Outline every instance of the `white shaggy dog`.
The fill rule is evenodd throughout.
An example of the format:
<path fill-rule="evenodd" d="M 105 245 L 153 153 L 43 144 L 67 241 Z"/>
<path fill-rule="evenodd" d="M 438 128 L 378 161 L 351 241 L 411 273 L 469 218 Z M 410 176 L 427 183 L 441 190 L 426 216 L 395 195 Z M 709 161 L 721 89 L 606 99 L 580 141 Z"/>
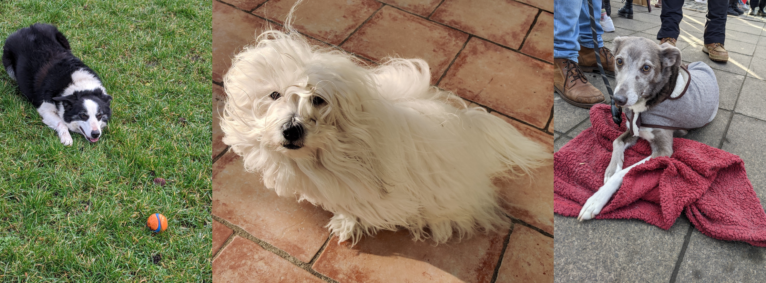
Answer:
<path fill-rule="evenodd" d="M 397 226 L 410 230 L 416 241 L 430 238 L 437 243 L 445 243 L 456 231 L 461 239 L 479 230 L 490 231 L 509 223 L 502 211 L 492 178 L 527 172 L 552 157 L 552 153 L 520 134 L 514 127 L 478 107 L 467 108 L 464 102 L 453 94 L 429 86 L 430 72 L 426 62 L 418 59 L 392 59 L 377 67 L 362 66 L 353 56 L 336 50 L 314 48 L 298 32 L 285 33 L 271 29 L 258 36 L 257 43 L 236 55 L 223 83 L 228 96 L 221 123 L 225 136 L 222 141 L 243 158 L 245 169 L 262 173 L 264 184 L 281 196 L 295 196 L 335 213 L 327 227 L 342 241 L 350 239 L 355 243 L 365 234 L 371 235 L 380 230 L 397 230 Z"/>

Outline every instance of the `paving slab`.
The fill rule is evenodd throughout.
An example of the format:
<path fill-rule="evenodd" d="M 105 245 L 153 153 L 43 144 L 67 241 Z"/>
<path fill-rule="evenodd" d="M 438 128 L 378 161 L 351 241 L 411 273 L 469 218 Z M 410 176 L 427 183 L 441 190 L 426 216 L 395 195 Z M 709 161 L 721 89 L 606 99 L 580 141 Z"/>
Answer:
<path fill-rule="evenodd" d="M 414 242 L 408 232 L 403 230 L 398 232 L 384 231 L 380 232 L 373 238 L 365 237 L 353 247 L 348 241 L 339 244 L 337 237 L 332 237 L 326 248 L 314 264 L 312 269 L 341 282 L 490 282 L 501 254 L 503 243 L 508 231 L 486 235 L 480 234 L 462 241 L 454 240 L 434 247 L 431 242 Z"/>
<path fill-rule="evenodd" d="M 572 138 L 565 136 L 560 136 L 559 138 L 554 141 L 554 150 L 557 151 L 561 149 L 561 147 L 562 147 L 568 143 Z M 556 224 L 554 225 L 559 225 L 557 224 Z M 555 223 L 555 218 L 554 221 Z"/>
<path fill-rule="evenodd" d="M 718 148 L 725 133 L 726 128 L 731 118 L 731 111 L 719 109 L 715 119 L 710 123 L 704 127 L 691 130 L 687 135 L 682 137 L 688 139 L 698 141 L 712 147 Z"/>
<path fill-rule="evenodd" d="M 493 109 L 507 115 L 526 122 L 538 128 L 544 128 L 549 120 L 551 108 L 553 103 L 550 98 L 550 93 L 554 91 L 551 82 L 553 71 L 553 65 L 516 52 L 479 38 L 472 37 L 439 84 L 441 88 L 450 90 L 462 97 Z"/>
<path fill-rule="evenodd" d="M 729 53 L 729 61 L 725 63 L 712 62 L 707 54 L 701 51 L 701 48 L 687 48 L 682 51 L 682 60 L 686 62 L 692 62 L 701 61 L 709 65 L 713 69 L 721 70 L 737 74 L 743 75 L 747 74 L 752 56 L 735 53 Z"/>
<path fill-rule="evenodd" d="M 513 49 L 519 49 L 537 16 L 537 8 L 513 1 L 497 0 L 490 0 L 479 2 L 468 0 L 453 0 L 443 2 L 430 17 L 431 20 L 444 24 Z M 552 24 L 548 27 L 548 31 L 552 30 Z"/>
<path fill-rule="evenodd" d="M 747 171 L 747 175 L 761 201 L 762 206 L 766 209 L 766 158 L 766 149 L 763 145 L 766 138 L 766 121 L 760 120 L 735 113 L 728 130 L 722 149 L 737 155 L 745 161 L 745 167 Z"/>
<path fill-rule="evenodd" d="M 538 168 L 532 170 L 531 174 L 511 179 L 497 179 L 493 182 L 499 189 L 500 198 L 503 200 L 502 207 L 508 215 L 521 220 L 542 230 L 550 234 L 554 233 L 553 204 L 553 178 L 554 174 L 552 162 Z"/>
<path fill-rule="evenodd" d="M 553 63 L 553 34 L 549 31 L 553 30 L 553 14 L 546 12 L 541 12 L 538 17 L 536 22 L 529 34 L 520 51 L 531 56 L 544 60 Z"/>
<path fill-rule="evenodd" d="M 719 86 L 719 107 L 728 110 L 734 110 L 735 103 L 739 97 L 745 77 L 744 75 L 733 74 L 729 72 L 713 69 L 716 77 L 716 80 Z"/>
<path fill-rule="evenodd" d="M 245 278 L 259 282 L 269 283 L 272 282 L 313 282 L 320 283 L 324 281 L 314 276 L 306 270 L 301 269 L 284 259 L 271 252 L 264 249 L 255 243 L 236 235 L 232 242 L 222 250 L 220 255 L 213 261 L 212 265 L 214 282 L 243 282 Z"/>
<path fill-rule="evenodd" d="M 739 100 L 736 106 L 735 112 L 748 116 L 754 117 L 762 120 L 766 120 L 766 111 L 764 111 L 766 104 L 766 99 L 764 99 L 766 94 L 766 81 L 757 80 L 756 78 L 747 77 L 741 91 Z"/>
<path fill-rule="evenodd" d="M 766 58 L 758 57 L 754 57 L 750 65 L 750 72 L 748 72 L 747 76 L 753 78 L 755 78 L 762 81 L 766 80 Z"/>
<path fill-rule="evenodd" d="M 502 263 L 498 271 L 496 282 L 554 282 L 553 271 L 554 242 L 553 239 L 525 226 L 518 224 L 514 226 L 507 249 L 503 257 Z"/>
<path fill-rule="evenodd" d="M 687 232 L 691 224 L 683 216 L 667 231 L 637 220 L 601 220 L 580 222 L 574 218 L 555 215 L 554 255 L 555 282 L 668 282 L 671 276 Z"/>
<path fill-rule="evenodd" d="M 215 255 L 223 246 L 224 244 L 233 233 L 233 230 L 225 226 L 219 222 L 214 220 L 213 222 L 212 229 L 213 238 L 212 241 L 212 250 L 211 255 Z"/>
<path fill-rule="evenodd" d="M 442 0 L 382 0 L 379 2 L 382 2 L 399 8 L 412 13 L 417 14 L 423 17 L 427 17 L 435 11 L 439 4 L 443 2 Z"/>
<path fill-rule="evenodd" d="M 754 283 L 763 282 L 766 278 L 766 248 L 755 247 L 743 242 L 733 242 L 717 240 L 704 235 L 694 229 L 691 236 L 689 244 L 678 272 L 676 282 L 750 282 Z"/>
<path fill-rule="evenodd" d="M 555 130 L 561 133 L 565 133 L 582 122 L 584 120 L 589 118 L 589 110 L 571 105 L 561 98 L 558 94 L 554 94 L 554 110 Z"/>

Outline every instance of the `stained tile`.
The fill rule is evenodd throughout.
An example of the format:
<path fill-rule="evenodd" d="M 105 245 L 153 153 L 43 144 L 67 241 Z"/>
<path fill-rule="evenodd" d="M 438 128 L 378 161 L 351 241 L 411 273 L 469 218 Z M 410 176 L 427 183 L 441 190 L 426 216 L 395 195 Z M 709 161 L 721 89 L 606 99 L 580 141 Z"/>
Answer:
<path fill-rule="evenodd" d="M 432 13 L 443 0 L 381 0 L 381 2 L 395 6 L 402 9 L 419 15 L 424 17 L 428 17 Z"/>
<path fill-rule="evenodd" d="M 526 175 L 509 179 L 507 178 L 497 178 L 493 182 L 499 189 L 501 199 L 504 200 L 503 207 L 506 212 L 513 217 L 522 220 L 527 223 L 549 233 L 553 234 L 554 230 L 553 207 L 553 167 L 551 162 L 533 170 L 530 175 Z"/>
<path fill-rule="evenodd" d="M 255 243 L 236 235 L 232 242 L 222 250 L 220 255 L 212 262 L 213 278 L 213 282 L 254 282 L 253 280 L 260 282 L 315 282 L 320 283 L 324 281 L 271 252 L 265 250 Z"/>
<path fill-rule="evenodd" d="M 218 82 L 222 82 L 222 77 L 228 70 L 231 65 L 231 58 L 246 45 L 254 43 L 257 32 L 259 33 L 270 25 L 267 21 L 238 10 L 232 7 L 217 1 L 213 1 L 213 74 L 212 79 Z"/>
<path fill-rule="evenodd" d="M 374 61 L 380 62 L 389 57 L 416 58 L 424 59 L 428 63 L 431 70 L 432 78 L 431 83 L 435 84 L 447 68 L 450 63 L 466 42 L 468 35 L 462 32 L 430 22 L 426 20 L 391 7 L 384 7 L 377 13 L 342 45 L 344 49 Z"/>
<path fill-rule="evenodd" d="M 220 85 L 213 84 L 213 93 L 212 97 L 213 101 L 212 122 L 212 157 L 214 158 L 218 155 L 225 150 L 226 146 L 222 141 L 224 134 L 221 129 L 220 124 L 220 116 L 223 112 L 223 108 L 225 104 L 225 93 L 222 87 L 218 86 Z"/>
<path fill-rule="evenodd" d="M 212 251 L 211 255 L 215 255 L 217 251 L 221 248 L 228 238 L 233 234 L 233 230 L 214 220 L 212 227 Z"/>
<path fill-rule="evenodd" d="M 225 2 L 237 7 L 238 8 L 247 11 L 251 11 L 258 7 L 260 5 L 267 1 L 268 0 L 222 0 L 220 1 Z"/>
<path fill-rule="evenodd" d="M 331 239 L 327 247 L 314 265 L 313 269 L 340 282 L 490 282 L 500 255 L 504 239 L 507 231 L 487 235 L 479 234 L 459 242 L 455 240 L 436 246 L 431 242 L 413 242 L 408 231 L 403 230 L 396 232 L 385 231 L 379 233 L 374 237 L 365 237 L 353 248 L 348 241 L 338 244 L 336 236 Z"/>
<path fill-rule="evenodd" d="M 553 152 L 553 136 L 550 135 L 540 130 L 524 124 L 495 112 L 491 113 L 511 124 L 525 136 L 543 145 L 551 152 Z"/>
<path fill-rule="evenodd" d="M 549 12 L 553 12 L 554 6 L 554 2 L 549 0 L 518 0 L 518 2 L 525 3 L 539 8 L 545 10 Z"/>
<path fill-rule="evenodd" d="M 242 159 L 230 150 L 213 165 L 213 189 L 212 214 L 218 216 L 243 229 L 250 234 L 275 246 L 304 262 L 309 262 L 323 244 L 330 233 L 324 226 L 328 223 L 331 214 L 306 202 L 298 203 L 295 197 L 279 197 L 275 192 L 264 187 L 259 174 L 246 172 L 243 167 Z"/>
<path fill-rule="evenodd" d="M 514 227 L 499 270 L 496 282 L 554 282 L 554 242 L 552 238 L 543 235 L 536 231 L 525 226 L 517 224 Z"/>
<path fill-rule="evenodd" d="M 520 51 L 531 56 L 545 60 L 549 62 L 553 62 L 553 14 L 545 12 L 542 12 L 539 16 L 534 26 L 528 36 L 523 46 Z"/>
<path fill-rule="evenodd" d="M 479 1 L 463 0 L 445 0 L 430 18 L 436 21 L 469 33 L 474 34 L 494 42 L 514 49 L 518 49 L 532 25 L 538 10 L 532 7 L 514 1 L 498 0 Z M 551 24 L 549 33 L 551 38 L 553 29 Z"/>
<path fill-rule="evenodd" d="M 293 26 L 300 32 L 325 41 L 331 44 L 338 45 L 345 39 L 377 10 L 379 9 L 382 4 L 372 0 L 349 1 L 343 0 L 313 0 L 311 1 L 304 1 L 297 7 L 293 16 L 294 19 Z M 274 0 L 266 3 L 253 13 L 276 22 L 283 24 L 288 13 L 296 0 Z"/>
<path fill-rule="evenodd" d="M 523 121 L 540 128 L 544 128 L 548 120 L 553 102 L 553 85 L 551 81 L 553 74 L 553 65 L 544 63 L 540 61 L 477 38 L 472 38 L 458 57 L 438 86 L 444 89 L 451 90 L 460 96 L 491 108 L 497 111 Z"/>

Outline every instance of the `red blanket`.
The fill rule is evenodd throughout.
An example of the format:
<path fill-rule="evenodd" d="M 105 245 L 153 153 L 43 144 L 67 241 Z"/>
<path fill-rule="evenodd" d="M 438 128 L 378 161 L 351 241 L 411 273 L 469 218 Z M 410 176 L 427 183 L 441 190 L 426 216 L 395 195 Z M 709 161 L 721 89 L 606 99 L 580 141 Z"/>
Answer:
<path fill-rule="evenodd" d="M 683 211 L 699 231 L 710 237 L 722 240 L 743 241 L 755 246 L 766 247 L 766 214 L 746 174 L 744 163 L 738 156 L 691 140 L 675 138 L 673 144 L 673 156 L 652 159 L 632 169 L 625 177 L 621 187 L 595 219 L 639 219 L 666 230 L 670 228 Z M 618 126 L 612 122 L 609 105 L 596 105 L 590 111 L 591 127 L 569 142 L 554 155 L 554 212 L 563 216 L 576 217 L 587 199 L 603 185 L 603 177 L 611 157 L 612 143 L 625 129 L 624 125 Z M 652 154 L 650 145 L 640 138 L 638 143 L 625 152 L 624 169 Z"/>

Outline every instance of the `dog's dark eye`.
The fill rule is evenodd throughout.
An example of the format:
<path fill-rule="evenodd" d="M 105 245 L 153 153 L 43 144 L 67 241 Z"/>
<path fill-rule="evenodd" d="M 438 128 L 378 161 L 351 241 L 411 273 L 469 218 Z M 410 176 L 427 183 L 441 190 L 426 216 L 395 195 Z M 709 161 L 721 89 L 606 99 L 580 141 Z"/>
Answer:
<path fill-rule="evenodd" d="M 650 66 L 646 65 L 645 64 L 642 68 L 643 73 L 644 72 L 648 72 L 650 70 Z"/>
<path fill-rule="evenodd" d="M 316 106 L 317 106 L 321 105 L 325 103 L 325 100 L 318 96 L 313 96 L 312 100 L 312 104 Z"/>
<path fill-rule="evenodd" d="M 619 57 L 616 61 L 618 66 L 622 66 L 623 64 L 623 60 L 620 58 Z"/>
<path fill-rule="evenodd" d="M 96 117 L 98 120 L 101 120 L 103 116 L 102 114 L 97 114 Z"/>
<path fill-rule="evenodd" d="M 275 91 L 270 94 L 270 97 L 274 100 L 276 100 L 281 97 L 281 94 Z"/>
<path fill-rule="evenodd" d="M 88 117 L 88 115 L 83 113 L 84 114 L 80 114 L 79 117 L 82 119 L 86 120 Z"/>

